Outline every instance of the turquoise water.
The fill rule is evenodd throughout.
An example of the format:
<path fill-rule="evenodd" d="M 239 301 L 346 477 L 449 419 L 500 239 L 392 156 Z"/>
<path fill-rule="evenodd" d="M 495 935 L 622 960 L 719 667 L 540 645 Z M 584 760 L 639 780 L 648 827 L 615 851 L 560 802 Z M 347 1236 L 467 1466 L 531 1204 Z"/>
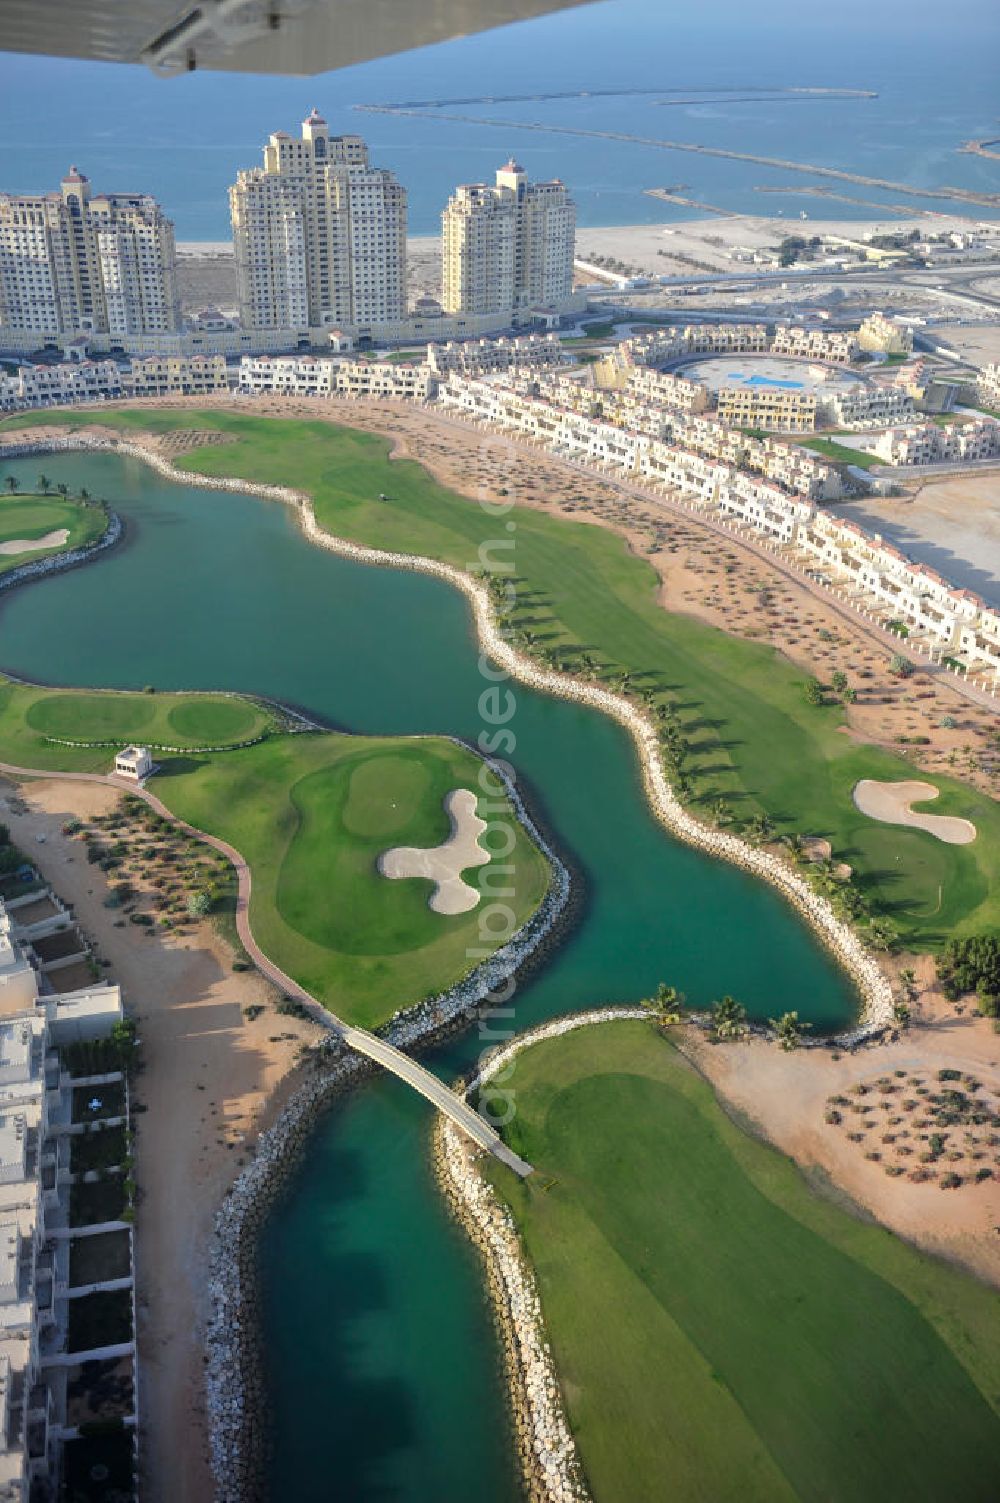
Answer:
<path fill-rule="evenodd" d="M 10 191 L 52 190 L 73 160 L 104 190 L 146 190 L 161 199 L 182 240 L 229 238 L 227 189 L 239 168 L 253 166 L 270 131 L 294 130 L 315 103 L 336 131 L 358 131 L 370 141 L 375 162 L 395 170 L 408 188 L 411 233 L 438 233 L 440 211 L 456 183 L 483 180 L 514 151 L 534 178 L 560 176 L 573 189 L 583 226 L 690 218 L 693 211 L 652 200 L 643 189 L 684 183 L 687 197 L 744 213 L 837 218 L 879 217 L 880 210 L 796 192 L 810 182 L 876 204 L 900 200 L 897 193 L 810 178 L 754 164 L 665 151 L 655 147 L 522 130 L 524 122 L 699 143 L 854 171 L 922 187 L 947 184 L 998 191 L 997 164 L 956 150 L 964 139 L 997 135 L 996 63 L 1000 50 L 1000 15 L 991 0 L 966 0 L 957 16 L 921 0 L 845 1 L 830 11 L 776 0 L 752 8 L 727 0 L 706 7 L 665 5 L 661 0 L 616 0 L 307 79 L 193 73 L 164 83 L 142 68 L 0 55 L 0 120 L 6 149 L 3 188 Z M 642 94 L 455 106 L 463 114 L 511 122 L 504 126 L 358 113 L 356 104 L 617 88 L 650 91 Z M 760 100 L 752 91 L 765 87 L 830 86 L 878 90 L 875 100 L 805 96 Z M 947 204 L 915 198 L 914 205 L 942 209 Z M 970 209 L 978 217 L 997 218 L 996 209 Z"/>
<path fill-rule="evenodd" d="M 46 456 L 46 474 L 110 499 L 128 521 L 125 545 L 95 564 L 0 598 L 0 664 L 11 671 L 52 683 L 243 689 L 293 701 L 339 727 L 366 733 L 436 731 L 475 737 L 482 684 L 465 601 L 439 581 L 409 573 L 365 568 L 308 546 L 286 508 L 240 496 L 168 484 L 137 462 L 106 456 Z M 447 1222 L 425 1166 L 430 1111 L 400 1084 L 385 1081 L 367 1088 L 326 1118 L 263 1240 L 266 1348 L 276 1419 L 273 1497 L 310 1503 L 340 1497 L 420 1503 L 468 1498 L 507 1503 L 514 1493 L 494 1345 L 471 1255 Z M 577 867 L 582 898 L 575 929 L 548 966 L 522 987 L 499 1027 L 512 1030 L 560 1012 L 644 996 L 665 979 L 701 1004 L 730 990 L 761 1016 L 793 1007 L 821 1028 L 846 1022 L 854 1003 L 844 979 L 787 906 L 766 886 L 673 842 L 649 816 L 630 743 L 619 728 L 593 712 L 517 688 L 514 761 L 521 789 Z M 472 1061 L 483 1041 L 473 1030 L 429 1059 L 446 1076 Z M 28 487 L 38 472 L 38 460 L 8 466 Z"/>

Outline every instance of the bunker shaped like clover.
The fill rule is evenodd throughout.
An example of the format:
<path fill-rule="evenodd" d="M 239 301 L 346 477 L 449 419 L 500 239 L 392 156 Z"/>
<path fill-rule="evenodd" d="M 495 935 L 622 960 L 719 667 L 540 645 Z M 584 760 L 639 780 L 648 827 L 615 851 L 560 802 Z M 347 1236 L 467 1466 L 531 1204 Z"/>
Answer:
<path fill-rule="evenodd" d="M 965 845 L 975 840 L 977 833 L 976 826 L 965 818 L 924 813 L 912 809 L 911 804 L 937 798 L 940 792 L 934 785 L 918 780 L 888 782 L 866 779 L 858 782 L 853 791 L 853 802 L 861 812 L 881 822 L 909 826 L 923 830 L 948 844 Z"/>
<path fill-rule="evenodd" d="M 487 825 L 476 813 L 477 797 L 470 789 L 458 788 L 448 793 L 442 802 L 451 822 L 451 831 L 443 843 L 433 848 L 395 847 L 378 856 L 378 869 L 382 876 L 391 879 L 419 877 L 429 879 L 435 884 L 427 904 L 435 912 L 451 915 L 467 912 L 480 902 L 480 893 L 462 879 L 461 872 L 469 867 L 486 865 L 491 856 L 478 842 Z"/>

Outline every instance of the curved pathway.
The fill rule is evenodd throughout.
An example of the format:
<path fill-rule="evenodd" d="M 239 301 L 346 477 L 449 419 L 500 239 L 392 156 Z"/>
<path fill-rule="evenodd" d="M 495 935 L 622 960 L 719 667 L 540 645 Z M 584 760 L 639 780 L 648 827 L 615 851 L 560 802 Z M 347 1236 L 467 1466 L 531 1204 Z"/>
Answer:
<path fill-rule="evenodd" d="M 489 1124 L 463 1099 L 423 1066 L 383 1039 L 349 1024 L 324 1007 L 267 956 L 257 944 L 250 925 L 249 910 L 252 882 L 251 868 L 241 853 L 226 841 L 190 825 L 140 785 L 111 774 L 55 771 L 20 767 L 0 761 L 0 773 L 13 776 L 95 783 L 138 796 L 155 812 L 228 858 L 237 875 L 236 926 L 239 939 L 259 971 L 287 996 L 300 1005 L 317 1024 L 338 1036 L 348 1047 L 363 1054 L 410 1085 L 447 1116 L 473 1140 L 523 1178 L 533 1172 L 532 1166 L 513 1153 Z"/>

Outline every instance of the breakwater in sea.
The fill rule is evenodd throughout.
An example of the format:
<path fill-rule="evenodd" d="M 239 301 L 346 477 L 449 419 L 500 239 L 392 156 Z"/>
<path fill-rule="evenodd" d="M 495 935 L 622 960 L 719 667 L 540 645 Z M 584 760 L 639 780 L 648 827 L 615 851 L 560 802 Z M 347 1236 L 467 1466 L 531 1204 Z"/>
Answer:
<path fill-rule="evenodd" d="M 463 592 L 473 609 L 480 644 L 487 654 L 513 678 L 539 691 L 598 709 L 627 730 L 636 746 L 648 803 L 660 824 L 684 843 L 733 864 L 771 884 L 799 912 L 853 980 L 862 1004 L 857 1026 L 837 1038 L 847 1046 L 892 1026 L 893 999 L 890 981 L 855 931 L 837 917 L 828 901 L 816 892 L 780 856 L 751 845 L 734 834 L 709 826 L 683 808 L 666 776 L 660 755 L 657 729 L 651 717 L 621 693 L 542 666 L 516 650 L 506 638 L 487 588 L 464 570 L 438 560 L 359 545 L 330 534 L 317 523 L 311 497 L 294 489 L 228 477 L 210 477 L 178 469 L 154 449 L 138 442 L 86 434 L 50 440 L 32 447 L 32 452 L 84 449 L 112 452 L 138 457 L 172 481 L 279 501 L 297 509 L 304 534 L 319 547 L 363 563 L 425 573 L 445 580 Z"/>

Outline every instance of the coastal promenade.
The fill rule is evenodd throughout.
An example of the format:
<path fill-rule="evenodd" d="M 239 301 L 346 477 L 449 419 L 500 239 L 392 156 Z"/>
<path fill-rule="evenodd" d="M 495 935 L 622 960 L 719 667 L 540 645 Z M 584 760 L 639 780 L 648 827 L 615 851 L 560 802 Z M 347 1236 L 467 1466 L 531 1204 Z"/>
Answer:
<path fill-rule="evenodd" d="M 362 1054 L 410 1085 L 476 1143 L 524 1179 L 533 1172 L 533 1166 L 518 1157 L 474 1108 L 422 1065 L 392 1045 L 365 1030 L 351 1026 L 328 1010 L 274 963 L 259 947 L 250 927 L 249 913 L 252 879 L 250 867 L 241 853 L 227 842 L 181 820 L 155 796 L 142 787 L 111 774 L 55 771 L 20 767 L 0 761 L 0 775 L 95 783 L 133 794 L 181 830 L 196 837 L 226 857 L 232 865 L 237 876 L 236 926 L 239 939 L 259 971 L 286 996 L 300 1005 L 313 1021 L 341 1039 L 348 1048 Z"/>

